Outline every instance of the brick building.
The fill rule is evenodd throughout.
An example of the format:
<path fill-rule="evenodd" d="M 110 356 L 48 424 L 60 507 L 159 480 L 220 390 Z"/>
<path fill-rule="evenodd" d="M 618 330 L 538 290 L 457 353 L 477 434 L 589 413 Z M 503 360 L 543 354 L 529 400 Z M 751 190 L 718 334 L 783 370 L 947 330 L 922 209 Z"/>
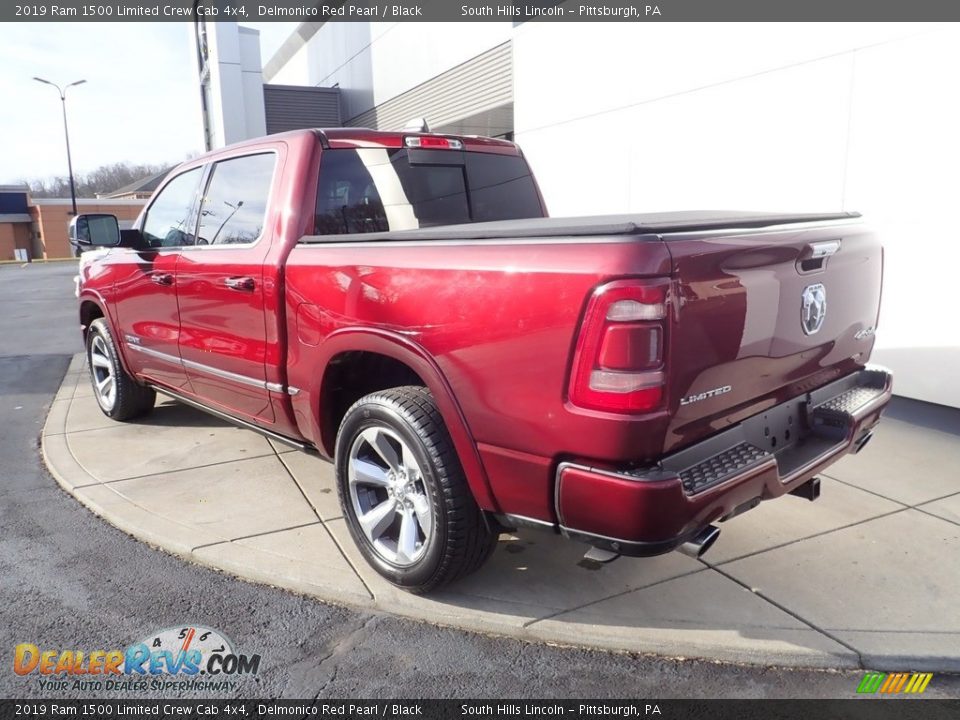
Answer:
<path fill-rule="evenodd" d="M 31 199 L 26 186 L 0 185 L 0 261 L 70 258 L 74 255 L 73 248 L 69 245 L 67 232 L 72 210 L 70 198 Z M 125 199 L 77 199 L 79 213 L 107 213 L 116 215 L 122 227 L 129 227 L 147 201 L 145 198 Z"/>
<path fill-rule="evenodd" d="M 34 240 L 31 258 L 36 259 L 64 258 L 73 256 L 73 248 L 69 245 L 67 232 L 72 210 L 70 199 L 36 199 L 32 200 L 29 210 L 33 222 Z M 115 215 L 120 222 L 120 226 L 128 228 L 146 203 L 147 199 L 77 199 L 78 213 L 106 213 Z"/>
<path fill-rule="evenodd" d="M 17 250 L 29 250 L 31 246 L 31 228 L 32 218 L 29 213 L 28 192 L 26 186 L 8 185 L 0 185 L 0 260 L 16 260 Z"/>

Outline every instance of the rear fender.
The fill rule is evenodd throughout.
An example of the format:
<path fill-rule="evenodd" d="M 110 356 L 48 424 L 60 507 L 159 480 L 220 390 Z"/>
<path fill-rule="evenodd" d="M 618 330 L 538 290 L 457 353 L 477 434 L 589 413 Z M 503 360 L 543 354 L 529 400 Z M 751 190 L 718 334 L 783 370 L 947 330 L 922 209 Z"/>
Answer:
<path fill-rule="evenodd" d="M 405 364 L 420 377 L 433 396 L 452 440 L 475 500 L 483 510 L 499 511 L 477 449 L 476 443 L 448 382 L 426 350 L 403 336 L 385 330 L 366 328 L 343 328 L 329 335 L 316 350 L 312 365 L 315 371 L 310 373 L 311 383 L 306 392 L 300 392 L 292 399 L 298 417 L 309 417 L 313 436 L 326 455 L 333 457 L 336 439 L 334 431 L 324 430 L 320 415 L 322 403 L 321 389 L 332 359 L 344 352 L 361 351 L 381 354 Z"/>

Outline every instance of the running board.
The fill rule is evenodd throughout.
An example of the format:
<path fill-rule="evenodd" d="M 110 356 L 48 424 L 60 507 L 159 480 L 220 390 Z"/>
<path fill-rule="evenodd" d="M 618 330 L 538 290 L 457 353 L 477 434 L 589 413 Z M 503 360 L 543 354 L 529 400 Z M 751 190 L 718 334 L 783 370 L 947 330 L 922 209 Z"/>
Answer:
<path fill-rule="evenodd" d="M 210 407 L 165 387 L 152 384 L 148 385 L 159 393 L 237 426 L 254 431 L 264 436 L 305 452 L 319 454 L 313 445 L 296 440 L 236 417 Z"/>

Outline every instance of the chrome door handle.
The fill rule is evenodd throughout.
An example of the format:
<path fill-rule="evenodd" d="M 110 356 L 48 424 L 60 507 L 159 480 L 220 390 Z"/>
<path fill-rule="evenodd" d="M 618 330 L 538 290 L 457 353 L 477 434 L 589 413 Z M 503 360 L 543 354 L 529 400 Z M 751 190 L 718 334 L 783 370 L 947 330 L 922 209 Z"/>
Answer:
<path fill-rule="evenodd" d="M 227 287 L 231 289 L 245 291 L 253 291 L 255 288 L 255 282 L 253 278 L 249 277 L 232 277 L 223 279 L 223 284 Z"/>
<path fill-rule="evenodd" d="M 169 286 L 173 284 L 173 275 L 168 273 L 155 273 L 151 275 L 151 281 L 155 283 L 160 285 Z"/>

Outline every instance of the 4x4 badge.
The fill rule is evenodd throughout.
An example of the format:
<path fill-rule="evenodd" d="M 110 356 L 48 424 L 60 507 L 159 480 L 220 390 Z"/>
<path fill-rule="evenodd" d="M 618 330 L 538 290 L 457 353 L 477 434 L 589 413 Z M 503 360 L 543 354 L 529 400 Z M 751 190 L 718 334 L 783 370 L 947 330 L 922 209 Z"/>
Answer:
<path fill-rule="evenodd" d="M 823 284 L 819 283 L 805 287 L 802 296 L 801 324 L 806 335 L 812 335 L 819 331 L 823 324 L 826 312 L 826 303 L 825 288 Z"/>

